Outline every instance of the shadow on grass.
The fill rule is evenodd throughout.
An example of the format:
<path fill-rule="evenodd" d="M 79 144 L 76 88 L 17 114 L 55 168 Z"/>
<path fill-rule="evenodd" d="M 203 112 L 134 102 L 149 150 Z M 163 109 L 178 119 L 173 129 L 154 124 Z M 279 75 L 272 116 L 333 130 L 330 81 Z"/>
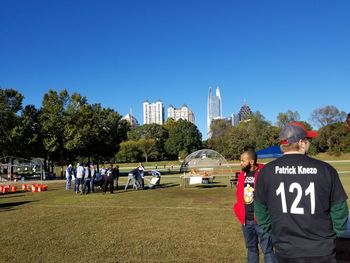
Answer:
<path fill-rule="evenodd" d="M 195 186 L 198 188 L 224 188 L 228 186 L 224 184 L 214 183 L 216 182 L 209 184 L 203 184 Z"/>
<path fill-rule="evenodd" d="M 3 212 L 15 209 L 15 207 L 29 203 L 34 202 L 32 201 L 21 201 L 19 202 L 14 202 L 4 203 L 0 204 L 0 212 Z"/>
<path fill-rule="evenodd" d="M 1 197 L 1 199 L 10 198 L 22 197 L 26 195 L 23 194 L 13 193 L 7 193 L 6 195 Z"/>
<path fill-rule="evenodd" d="M 155 189 L 160 188 L 165 188 L 176 187 L 180 186 L 180 184 L 172 183 L 163 183 L 165 184 L 160 184 L 158 187 L 157 185 Z"/>

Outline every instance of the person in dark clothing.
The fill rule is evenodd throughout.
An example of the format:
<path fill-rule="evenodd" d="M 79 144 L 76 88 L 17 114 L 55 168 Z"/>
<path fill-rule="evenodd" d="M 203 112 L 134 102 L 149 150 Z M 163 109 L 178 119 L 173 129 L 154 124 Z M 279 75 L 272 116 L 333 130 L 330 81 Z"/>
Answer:
<path fill-rule="evenodd" d="M 104 187 L 103 190 L 105 194 L 107 192 L 107 188 L 109 184 L 110 193 L 113 194 L 113 186 L 114 182 L 113 173 L 113 165 L 109 165 L 111 166 L 107 169 L 107 174 L 106 179 L 104 183 Z"/>
<path fill-rule="evenodd" d="M 279 136 L 280 143 L 283 156 L 265 165 L 261 170 L 256 182 L 254 210 L 258 225 L 266 232 L 270 233 L 274 246 L 275 254 L 279 262 L 306 262 L 329 263 L 336 262 L 336 237 L 342 237 L 346 231 L 348 216 L 347 195 L 341 182 L 337 171 L 328 163 L 307 156 L 311 139 L 317 137 L 317 132 L 307 130 L 303 124 L 298 122 L 291 122 L 283 127 Z"/>
<path fill-rule="evenodd" d="M 127 182 L 125 186 L 125 189 L 123 190 L 127 191 L 129 185 L 132 180 L 133 188 L 137 190 L 138 188 L 137 177 L 139 173 L 139 169 L 137 168 L 136 168 L 132 170 L 128 173 L 128 177 Z"/>
<path fill-rule="evenodd" d="M 120 173 L 119 170 L 119 166 L 117 165 L 113 170 L 113 178 L 116 180 L 115 189 L 118 190 L 118 182 Z"/>

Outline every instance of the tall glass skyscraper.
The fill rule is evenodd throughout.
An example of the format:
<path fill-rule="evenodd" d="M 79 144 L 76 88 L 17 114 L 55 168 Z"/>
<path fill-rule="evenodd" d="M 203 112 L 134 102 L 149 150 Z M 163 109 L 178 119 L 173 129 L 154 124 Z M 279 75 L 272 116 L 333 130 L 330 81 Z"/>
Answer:
<path fill-rule="evenodd" d="M 211 133 L 210 126 L 213 120 L 222 118 L 222 106 L 221 97 L 220 93 L 219 86 L 216 87 L 215 96 L 212 95 L 212 89 L 213 88 L 209 87 L 208 101 L 207 110 L 207 135 L 209 139 L 211 137 Z"/>

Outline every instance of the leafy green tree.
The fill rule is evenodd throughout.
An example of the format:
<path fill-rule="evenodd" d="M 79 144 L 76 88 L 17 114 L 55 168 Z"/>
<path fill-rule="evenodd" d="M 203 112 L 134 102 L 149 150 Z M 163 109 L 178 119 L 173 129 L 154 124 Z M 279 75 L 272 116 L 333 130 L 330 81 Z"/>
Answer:
<path fill-rule="evenodd" d="M 219 120 L 215 120 L 211 125 L 210 129 L 212 134 L 210 138 L 207 141 L 207 147 L 214 150 L 218 152 L 224 156 L 228 156 L 229 154 L 229 150 L 227 146 L 229 144 L 227 144 L 229 140 L 229 133 L 230 135 L 233 128 L 233 127 L 230 123 L 224 120 L 220 119 Z"/>
<path fill-rule="evenodd" d="M 107 161 L 111 160 L 119 149 L 119 144 L 127 138 L 127 133 L 130 129 L 130 125 L 124 120 L 122 120 L 120 115 L 112 109 L 107 108 L 102 108 L 100 104 L 89 105 L 86 98 L 77 93 L 73 93 L 68 102 L 66 113 L 65 136 L 66 140 L 65 147 L 68 151 L 78 157 L 89 161 L 93 160 L 94 162 Z"/>
<path fill-rule="evenodd" d="M 331 154 L 335 154 L 346 153 L 350 151 L 350 134 L 346 126 L 342 123 L 335 123 L 322 127 L 318 131 L 318 136 L 312 140 L 312 144 L 315 145 L 317 152 L 327 152 Z"/>
<path fill-rule="evenodd" d="M 202 138 L 201 134 L 196 126 L 192 123 L 185 120 L 179 119 L 173 126 L 169 131 L 169 137 L 165 144 L 165 148 L 169 155 L 175 158 L 179 157 L 179 151 L 182 151 L 182 155 L 187 155 L 199 149 L 201 149 L 202 145 Z M 182 158 L 184 156 L 180 156 Z"/>
<path fill-rule="evenodd" d="M 341 122 L 346 118 L 347 114 L 343 111 L 339 111 L 338 108 L 332 105 L 328 105 L 324 107 L 316 109 L 311 113 L 311 119 L 314 124 L 319 127 L 323 127 L 334 123 Z"/>
<path fill-rule="evenodd" d="M 300 116 L 298 112 L 296 111 L 294 112 L 290 110 L 289 110 L 285 113 L 279 113 L 277 117 L 277 125 L 278 127 L 282 127 L 289 123 L 293 121 L 298 121 L 300 120 Z"/>
<path fill-rule="evenodd" d="M 12 130 L 12 144 L 14 147 L 14 155 L 19 156 L 24 158 L 37 157 L 46 157 L 45 149 L 43 143 L 43 135 L 42 137 L 40 122 L 39 123 L 40 110 L 37 110 L 34 105 L 27 105 L 23 110 L 21 114 L 18 118 L 17 126 Z"/>
<path fill-rule="evenodd" d="M 174 124 L 175 124 L 175 120 L 172 118 L 168 118 L 165 123 L 164 127 L 169 131 Z"/>
<path fill-rule="evenodd" d="M 95 138 L 91 144 L 91 148 L 90 152 L 95 153 L 96 158 L 107 160 L 114 156 L 118 152 L 120 145 L 127 137 L 127 132 L 130 127 L 125 120 L 121 120 L 122 116 L 120 114 L 109 108 L 105 108 L 100 111 L 95 112 L 97 132 L 96 136 L 92 137 Z"/>
<path fill-rule="evenodd" d="M 127 136 L 129 140 L 135 140 L 137 141 L 141 139 L 153 139 L 155 142 L 155 144 L 152 156 L 156 159 L 158 160 L 162 160 L 166 158 L 167 157 L 166 152 L 164 148 L 165 147 L 165 143 L 169 136 L 168 134 L 168 130 L 163 126 L 158 124 L 145 124 L 143 125 L 138 127 L 132 130 L 127 133 Z"/>
<path fill-rule="evenodd" d="M 17 91 L 13 89 L 0 89 L 0 123 L 1 121 L 0 130 L 0 153 L 4 156 L 11 155 L 17 149 L 13 148 L 12 142 L 13 130 L 18 123 L 18 116 L 16 115 L 22 108 L 23 95 Z"/>
<path fill-rule="evenodd" d="M 59 92 L 53 90 L 49 90 L 48 93 L 44 94 L 42 103 L 41 112 L 39 117 L 40 125 L 42 128 L 43 142 L 46 154 L 44 166 L 45 170 L 53 172 L 54 166 L 54 162 L 59 162 L 63 170 L 64 161 L 66 154 L 65 148 L 64 148 L 66 139 L 64 135 L 65 126 L 66 120 L 66 108 L 69 97 L 67 91 L 63 90 Z M 49 165 L 47 167 L 47 160 Z"/>
<path fill-rule="evenodd" d="M 128 140 L 121 143 L 120 146 L 119 152 L 116 154 L 116 158 L 117 162 L 137 162 L 141 160 L 142 156 L 142 152 L 139 147 L 139 143 L 137 141 L 133 140 Z"/>
<path fill-rule="evenodd" d="M 53 90 L 49 90 L 48 93 L 44 94 L 42 103 L 41 114 L 39 118 L 42 129 L 43 135 L 43 140 L 44 146 L 49 158 L 52 162 L 53 167 L 53 161 L 60 161 L 61 164 L 63 164 L 64 154 L 64 146 L 66 141 L 65 134 L 66 112 L 67 103 L 69 99 L 67 90 L 63 90 L 59 93 Z"/>
<path fill-rule="evenodd" d="M 264 116 L 259 113 L 261 112 L 257 112 L 252 114 L 250 121 L 244 121 L 240 122 L 237 126 L 232 127 L 228 126 L 221 130 L 220 133 L 215 131 L 215 129 L 219 129 L 220 126 L 215 127 L 213 131 L 213 135 L 217 136 L 212 139 L 208 140 L 208 145 L 212 147 L 212 149 L 217 151 L 222 154 L 225 158 L 232 159 L 239 159 L 240 155 L 247 147 L 251 147 L 257 150 L 273 145 L 277 143 L 278 134 L 280 130 L 278 127 L 271 126 L 271 124 L 265 120 Z"/>
<path fill-rule="evenodd" d="M 145 162 L 148 162 L 148 158 L 153 154 L 154 155 L 156 155 L 155 148 L 156 144 L 154 139 L 139 139 L 141 140 L 137 141 L 139 149 L 142 151 L 143 155 L 145 158 Z"/>

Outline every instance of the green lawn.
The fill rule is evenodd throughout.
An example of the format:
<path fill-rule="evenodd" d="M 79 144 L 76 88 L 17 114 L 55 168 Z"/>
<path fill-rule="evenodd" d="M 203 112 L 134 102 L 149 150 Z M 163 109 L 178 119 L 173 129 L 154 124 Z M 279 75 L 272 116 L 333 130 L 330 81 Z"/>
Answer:
<path fill-rule="evenodd" d="M 232 212 L 235 189 L 231 189 L 225 177 L 218 178 L 214 187 L 210 188 L 195 187 L 181 188 L 179 176 L 162 176 L 163 188 L 153 190 L 119 191 L 113 195 L 97 193 L 82 196 L 64 190 L 64 181 L 48 181 L 48 191 L 39 193 L 25 192 L 10 193 L 0 196 L 0 225 L 1 233 L 0 254 L 1 262 L 246 262 L 246 253 L 240 225 Z M 348 195 L 350 196 L 350 171 L 340 175 Z M 126 178 L 120 178 L 120 187 L 124 186 Z"/>

